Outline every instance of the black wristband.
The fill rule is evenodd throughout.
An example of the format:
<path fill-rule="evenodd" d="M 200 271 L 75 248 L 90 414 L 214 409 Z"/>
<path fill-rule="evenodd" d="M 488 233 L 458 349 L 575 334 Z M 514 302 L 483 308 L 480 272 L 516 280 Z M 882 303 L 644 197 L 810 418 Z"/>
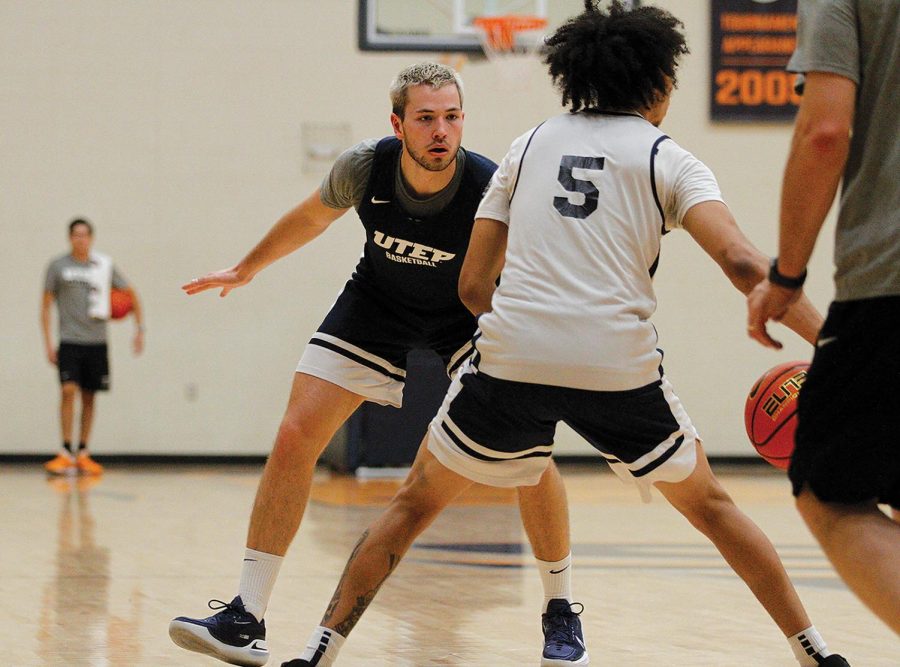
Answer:
<path fill-rule="evenodd" d="M 804 285 L 807 275 L 806 268 L 798 277 L 788 277 L 781 274 L 778 270 L 778 258 L 774 257 L 771 261 L 768 279 L 772 284 L 788 289 L 799 289 Z"/>

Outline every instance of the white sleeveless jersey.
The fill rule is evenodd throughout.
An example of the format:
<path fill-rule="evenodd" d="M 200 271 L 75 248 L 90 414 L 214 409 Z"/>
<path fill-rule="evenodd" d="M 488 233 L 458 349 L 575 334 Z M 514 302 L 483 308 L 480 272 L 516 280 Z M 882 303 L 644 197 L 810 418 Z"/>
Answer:
<path fill-rule="evenodd" d="M 508 246 L 499 286 L 493 296 L 492 311 L 480 317 L 476 361 L 479 371 L 501 379 L 584 389 L 616 391 L 632 389 L 658 380 L 662 354 L 657 348 L 657 333 L 650 320 L 657 304 L 651 281 L 658 261 L 662 234 L 680 225 L 687 210 L 704 201 L 723 201 L 712 171 L 637 114 L 579 113 L 556 116 L 515 140 L 494 177 L 476 215 L 509 224 Z"/>

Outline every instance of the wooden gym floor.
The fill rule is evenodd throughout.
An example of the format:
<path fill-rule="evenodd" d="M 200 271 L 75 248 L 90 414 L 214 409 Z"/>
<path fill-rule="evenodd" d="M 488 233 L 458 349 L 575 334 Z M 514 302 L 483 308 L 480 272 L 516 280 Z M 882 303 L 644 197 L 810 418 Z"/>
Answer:
<path fill-rule="evenodd" d="M 177 615 L 206 616 L 208 598 L 230 599 L 236 592 L 247 522 L 260 468 L 111 466 L 101 479 L 46 479 L 37 465 L 12 465 L 0 469 L 2 544 L 0 587 L 6 615 L 0 665 L 14 667 L 212 667 L 223 663 L 176 648 L 167 637 L 168 620 Z M 582 617 L 593 665 L 620 667 L 655 665 L 694 667 L 790 667 L 796 664 L 783 637 L 715 550 L 657 495 L 649 506 L 608 472 L 593 468 L 564 469 L 571 507 L 576 598 L 586 606 Z M 478 487 L 444 513 L 416 544 L 351 635 L 337 664 L 349 667 L 520 666 L 539 665 L 541 586 L 519 522 L 513 493 Z M 833 649 L 844 654 L 855 667 L 899 667 L 900 641 L 850 594 L 831 569 L 793 509 L 786 477 L 772 469 L 718 469 L 725 488 L 774 541 L 817 627 Z M 283 567 L 266 619 L 274 667 L 295 655 L 321 617 L 354 542 L 397 487 L 397 481 L 360 481 L 319 473 L 304 523 Z"/>

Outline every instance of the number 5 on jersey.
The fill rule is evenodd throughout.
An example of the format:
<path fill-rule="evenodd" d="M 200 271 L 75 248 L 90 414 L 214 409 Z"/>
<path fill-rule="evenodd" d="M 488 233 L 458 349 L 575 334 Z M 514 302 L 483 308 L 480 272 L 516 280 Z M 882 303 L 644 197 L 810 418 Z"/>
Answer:
<path fill-rule="evenodd" d="M 584 203 L 579 205 L 572 203 L 571 197 L 554 197 L 554 207 L 562 216 L 578 219 L 585 219 L 597 209 L 599 192 L 595 185 L 588 179 L 575 176 L 572 170 L 579 169 L 597 171 L 604 170 L 605 157 L 592 157 L 568 155 L 564 155 L 561 160 L 559 170 L 558 181 L 567 192 L 573 193 L 581 193 L 584 198 Z"/>

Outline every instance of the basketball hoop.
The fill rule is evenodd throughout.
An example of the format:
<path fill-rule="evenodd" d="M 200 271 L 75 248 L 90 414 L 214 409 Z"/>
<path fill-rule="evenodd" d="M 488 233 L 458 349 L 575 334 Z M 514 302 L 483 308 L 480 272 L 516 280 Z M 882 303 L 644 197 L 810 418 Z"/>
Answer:
<path fill-rule="evenodd" d="M 491 57 L 489 50 L 497 54 L 514 51 L 524 47 L 520 39 L 523 33 L 532 33 L 536 31 L 542 31 L 547 25 L 547 19 L 539 16 L 519 15 L 501 15 L 499 16 L 486 16 L 476 17 L 473 22 L 480 30 L 483 46 L 486 45 L 485 51 L 487 56 Z M 539 40 L 533 40 L 533 45 L 527 50 L 532 50 L 539 45 Z"/>
<path fill-rule="evenodd" d="M 473 19 L 484 54 L 510 85 L 528 86 L 529 72 L 532 67 L 531 58 L 543 44 L 543 35 L 549 21 L 542 16 L 506 14 L 508 15 L 482 16 Z"/>

